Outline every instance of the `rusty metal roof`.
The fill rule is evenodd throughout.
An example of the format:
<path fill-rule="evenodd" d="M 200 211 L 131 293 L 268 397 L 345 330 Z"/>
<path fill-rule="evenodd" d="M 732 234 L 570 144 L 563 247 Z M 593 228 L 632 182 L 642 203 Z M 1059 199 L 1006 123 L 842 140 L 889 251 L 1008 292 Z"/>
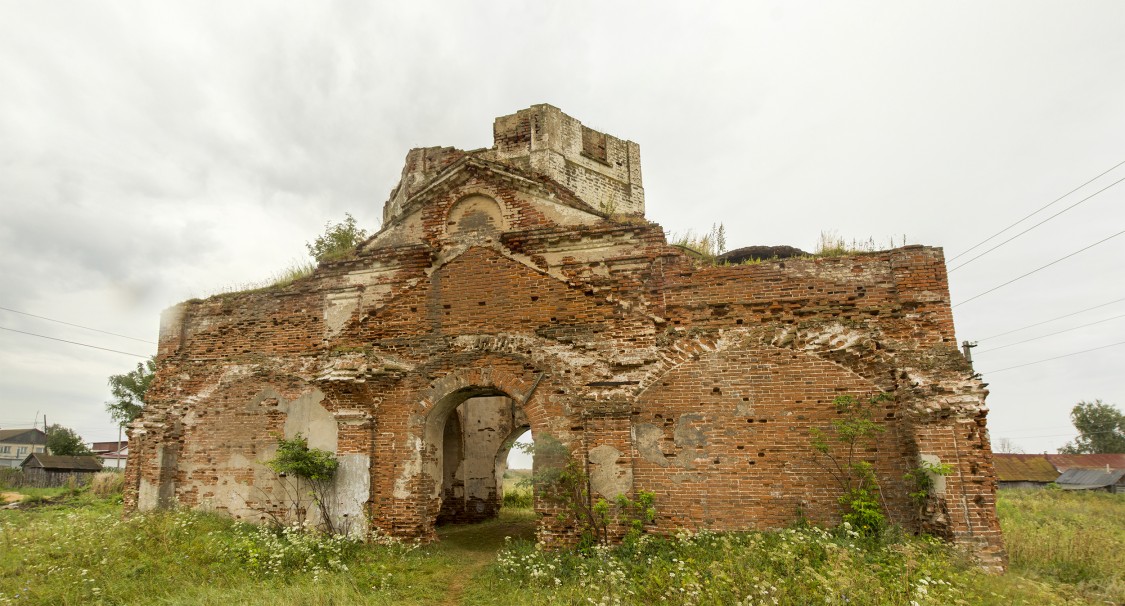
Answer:
<path fill-rule="evenodd" d="M 1119 454 L 1082 454 L 1078 455 L 1060 454 L 1047 454 L 1047 458 L 1060 473 L 1074 468 L 1085 469 L 1100 469 L 1104 470 L 1107 466 L 1111 469 L 1125 469 L 1125 453 Z"/>
<path fill-rule="evenodd" d="M 998 482 L 1016 482 L 1020 481 L 1049 483 L 1056 481 L 1060 474 L 1048 459 L 1046 454 L 1009 454 L 999 453 L 993 455 L 994 467 Z"/>

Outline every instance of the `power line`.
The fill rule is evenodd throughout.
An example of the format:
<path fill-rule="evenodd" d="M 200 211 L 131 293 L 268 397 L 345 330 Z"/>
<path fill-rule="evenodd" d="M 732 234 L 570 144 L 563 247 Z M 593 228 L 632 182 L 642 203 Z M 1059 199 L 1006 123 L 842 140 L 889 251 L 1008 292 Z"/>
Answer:
<path fill-rule="evenodd" d="M 1058 259 L 1006 282 L 981 293 L 959 303 L 953 305 L 952 307 L 956 307 L 980 297 L 1035 273 L 1082 252 L 1118 236 L 1125 234 L 1125 230 L 1119 232 Z"/>
<path fill-rule="evenodd" d="M 1040 438 L 1067 437 L 1077 437 L 1078 433 L 1076 432 L 1065 434 L 1052 434 L 1044 435 L 1022 436 L 999 436 L 1002 438 L 1006 438 L 1010 440 L 1020 440 Z"/>
<path fill-rule="evenodd" d="M 1118 430 L 1111 430 L 1091 432 L 1079 432 L 1076 430 L 1067 434 L 1053 434 L 1045 435 L 1023 436 L 1010 436 L 1004 435 L 998 437 L 1012 439 L 1028 439 L 1054 437 L 1077 437 L 1081 435 L 1101 435 L 1113 433 L 1117 433 Z"/>
<path fill-rule="evenodd" d="M 0 306 L 0 310 L 6 311 L 45 320 L 79 328 L 132 340 L 152 344 L 157 344 L 157 343 L 143 339 L 120 334 L 59 320 L 13 309 Z"/>
<path fill-rule="evenodd" d="M 978 343 L 987 340 L 1021 331 L 1030 328 L 1090 311 L 1116 303 L 1125 301 L 1125 297 L 1119 299 L 1081 310 L 1053 318 L 1028 325 L 1015 329 L 1000 333 L 976 340 Z"/>
<path fill-rule="evenodd" d="M 151 355 L 145 355 L 111 349 L 63 339 L 56 338 L 38 334 L 12 329 L 0 326 L 0 330 L 4 330 L 8 331 L 37 337 L 86 347 L 121 354 L 148 359 Z"/>
<path fill-rule="evenodd" d="M 1075 327 L 1035 337 L 1021 341 L 992 348 L 979 351 L 978 354 L 997 350 L 1045 338 L 1099 324 L 1119 318 L 1125 317 L 1125 314 L 1120 315 Z"/>
<path fill-rule="evenodd" d="M 1125 164 L 1125 159 L 1114 166 L 1096 176 L 1042 207 L 1015 222 L 996 233 L 959 254 L 949 259 L 950 262 L 968 253 L 1026 220 L 1065 198 L 1106 174 Z"/>
<path fill-rule="evenodd" d="M 1021 236 L 1077 206 L 1125 180 L 1125 176 L 1113 183 L 1051 216 L 1019 233 L 961 264 L 949 270 L 950 273 L 982 257 Z"/>
<path fill-rule="evenodd" d="M 993 374 L 1017 368 L 1038 364 L 1045 362 L 1087 353 L 1116 346 L 1125 345 L 1125 341 L 1102 346 L 1094 348 L 1036 361 L 1017 365 L 996 370 L 990 371 L 981 371 L 981 374 Z"/>

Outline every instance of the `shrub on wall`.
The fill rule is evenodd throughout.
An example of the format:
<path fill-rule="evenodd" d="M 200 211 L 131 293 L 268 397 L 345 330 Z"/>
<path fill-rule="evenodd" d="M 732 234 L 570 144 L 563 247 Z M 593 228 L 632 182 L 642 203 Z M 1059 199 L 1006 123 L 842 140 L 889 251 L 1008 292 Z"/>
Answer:
<path fill-rule="evenodd" d="M 879 487 L 872 462 L 863 459 L 862 454 L 873 441 L 875 435 L 885 430 L 874 421 L 874 414 L 879 405 L 891 397 L 887 394 L 880 394 L 866 399 L 858 399 L 849 395 L 835 397 L 834 404 L 841 418 L 833 421 L 830 430 L 812 429 L 812 446 L 816 454 L 815 461 L 830 474 L 842 490 L 839 502 L 843 509 L 842 520 L 865 536 L 876 536 L 888 525 L 879 502 Z"/>
<path fill-rule="evenodd" d="M 307 519 L 309 508 L 305 497 L 310 498 L 320 515 L 321 524 L 328 533 L 335 534 L 337 530 L 333 525 L 331 503 L 332 483 L 338 468 L 338 462 L 333 453 L 321 449 L 309 447 L 307 439 L 299 433 L 293 438 L 287 439 L 281 436 L 278 440 L 278 449 L 276 455 L 265 463 L 282 478 L 290 505 L 291 512 L 299 523 L 303 524 Z"/>

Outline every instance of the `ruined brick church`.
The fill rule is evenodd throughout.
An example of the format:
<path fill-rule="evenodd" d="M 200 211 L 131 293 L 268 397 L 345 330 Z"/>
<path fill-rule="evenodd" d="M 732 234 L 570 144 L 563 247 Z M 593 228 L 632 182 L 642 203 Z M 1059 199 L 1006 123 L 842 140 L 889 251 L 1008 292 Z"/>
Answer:
<path fill-rule="evenodd" d="M 840 521 L 840 487 L 815 457 L 811 434 L 837 420 L 836 396 L 889 394 L 876 420 L 885 429 L 863 455 L 875 465 L 886 516 L 909 530 L 932 532 L 971 549 L 987 566 L 1004 565 L 982 384 L 956 346 L 942 249 L 919 246 L 833 258 L 789 258 L 723 265 L 667 243 L 661 227 L 645 219 L 639 145 L 591 129 L 547 104 L 496 119 L 493 147 L 470 151 L 436 147 L 412 150 L 383 210 L 383 228 L 343 260 L 322 263 L 312 275 L 288 285 L 185 301 L 162 315 L 156 375 L 144 413 L 131 426 L 125 507 L 131 512 L 175 505 L 216 510 L 253 522 L 285 511 L 280 478 L 262 463 L 275 454 L 278 436 L 306 435 L 310 445 L 334 452 L 339 462 L 331 513 L 353 533 L 374 529 L 399 537 L 431 540 L 441 522 L 482 520 L 498 513 L 508 450 L 523 431 L 561 441 L 586 467 L 595 496 L 656 493 L 656 531 L 764 529 L 789 525 L 800 515 L 827 525 Z M 925 504 L 914 503 L 904 476 L 923 460 L 951 466 Z M 553 516 L 542 517 L 539 530 L 542 540 L 565 539 L 573 530 Z"/>

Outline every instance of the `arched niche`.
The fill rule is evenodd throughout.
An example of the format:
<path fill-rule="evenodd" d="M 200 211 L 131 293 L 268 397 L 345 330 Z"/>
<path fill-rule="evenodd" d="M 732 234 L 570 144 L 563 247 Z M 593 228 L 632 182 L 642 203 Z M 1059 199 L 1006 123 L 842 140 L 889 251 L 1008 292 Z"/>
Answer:
<path fill-rule="evenodd" d="M 506 227 L 503 210 L 499 203 L 493 198 L 479 194 L 471 194 L 456 202 L 450 209 L 447 219 L 447 230 L 449 234 L 454 235 L 473 233 L 494 233 L 504 231 Z"/>

